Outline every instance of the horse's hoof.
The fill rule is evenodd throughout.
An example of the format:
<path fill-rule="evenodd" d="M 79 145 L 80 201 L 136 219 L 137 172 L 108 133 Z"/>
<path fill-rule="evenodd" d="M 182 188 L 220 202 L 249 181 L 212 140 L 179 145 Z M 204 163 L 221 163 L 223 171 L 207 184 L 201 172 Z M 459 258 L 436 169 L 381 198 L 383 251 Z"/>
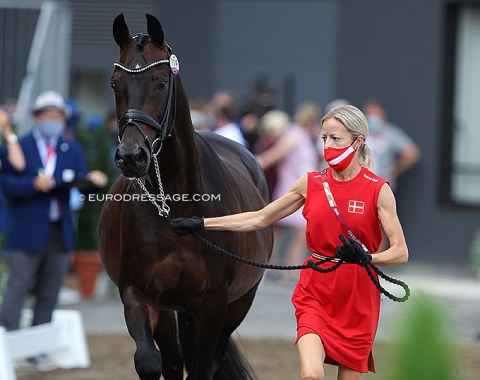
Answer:
<path fill-rule="evenodd" d="M 134 356 L 135 368 L 140 380 L 159 380 L 162 374 L 162 364 L 161 355 L 159 351 L 153 350 L 146 350 L 138 351 L 138 349 Z"/>

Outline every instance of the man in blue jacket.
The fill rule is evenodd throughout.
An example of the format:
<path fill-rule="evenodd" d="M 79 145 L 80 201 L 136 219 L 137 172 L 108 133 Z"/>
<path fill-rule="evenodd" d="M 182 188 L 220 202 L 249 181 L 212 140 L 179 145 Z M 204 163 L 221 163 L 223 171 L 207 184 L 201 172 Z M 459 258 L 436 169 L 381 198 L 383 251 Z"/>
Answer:
<path fill-rule="evenodd" d="M 62 137 L 65 126 L 67 108 L 62 96 L 55 91 L 47 91 L 36 98 L 33 109 L 34 125 L 32 132 L 19 139 L 25 158 L 26 166 L 22 172 L 5 172 L 2 180 L 4 192 L 12 204 L 6 254 L 9 266 L 9 277 L 0 309 L 0 324 L 8 330 L 18 329 L 21 312 L 26 296 L 33 285 L 35 299 L 32 326 L 50 322 L 57 302 L 57 297 L 70 262 L 70 255 L 74 241 L 74 231 L 71 211 L 69 207 L 69 183 L 80 177 L 87 179 L 93 186 L 104 187 L 108 181 L 106 175 L 99 171 L 88 172 L 81 148 L 75 141 L 66 141 Z M 41 361 L 44 356 L 32 359 Z"/>

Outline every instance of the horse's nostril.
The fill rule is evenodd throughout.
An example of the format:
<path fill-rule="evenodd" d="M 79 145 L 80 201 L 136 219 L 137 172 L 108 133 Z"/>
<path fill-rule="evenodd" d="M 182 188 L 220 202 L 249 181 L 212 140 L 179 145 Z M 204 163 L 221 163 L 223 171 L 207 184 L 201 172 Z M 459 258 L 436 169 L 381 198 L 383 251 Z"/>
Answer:
<path fill-rule="evenodd" d="M 148 167 L 149 163 L 149 156 L 147 151 L 137 146 L 127 146 L 120 145 L 117 149 L 114 160 L 115 160 L 115 164 L 122 172 L 126 177 L 139 177 L 143 176 L 145 171 Z"/>
<path fill-rule="evenodd" d="M 121 169 L 124 168 L 125 164 L 125 162 L 123 156 L 119 151 L 118 148 L 117 151 L 115 153 L 114 161 L 116 166 Z"/>
<path fill-rule="evenodd" d="M 121 158 L 117 159 L 115 161 L 116 166 L 121 169 L 124 168 L 125 164 L 124 166 L 124 160 Z"/>
<path fill-rule="evenodd" d="M 134 158 L 134 161 L 138 164 L 144 164 L 146 161 L 146 157 L 144 152 L 142 151 L 144 150 L 138 150 L 140 151 L 136 153 L 133 158 Z"/>

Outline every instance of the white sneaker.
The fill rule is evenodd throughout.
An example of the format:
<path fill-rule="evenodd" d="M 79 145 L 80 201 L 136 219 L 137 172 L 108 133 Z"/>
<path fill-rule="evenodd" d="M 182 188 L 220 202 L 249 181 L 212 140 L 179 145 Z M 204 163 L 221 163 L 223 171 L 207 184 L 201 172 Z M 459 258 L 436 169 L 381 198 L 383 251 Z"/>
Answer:
<path fill-rule="evenodd" d="M 81 297 L 80 293 L 76 290 L 65 286 L 63 286 L 60 290 L 58 297 L 58 304 L 63 305 L 70 305 L 77 304 L 81 302 Z"/>
<path fill-rule="evenodd" d="M 44 354 L 40 354 L 40 355 L 33 357 L 27 358 L 26 361 L 32 365 L 36 371 L 41 372 L 47 372 L 52 371 L 59 368 L 57 364 L 52 361 L 48 355 Z"/>
<path fill-rule="evenodd" d="M 14 368 L 15 372 L 20 373 L 24 373 L 29 372 L 36 371 L 36 369 L 33 363 L 30 362 L 26 359 L 23 359 L 15 361 L 14 366 Z"/>

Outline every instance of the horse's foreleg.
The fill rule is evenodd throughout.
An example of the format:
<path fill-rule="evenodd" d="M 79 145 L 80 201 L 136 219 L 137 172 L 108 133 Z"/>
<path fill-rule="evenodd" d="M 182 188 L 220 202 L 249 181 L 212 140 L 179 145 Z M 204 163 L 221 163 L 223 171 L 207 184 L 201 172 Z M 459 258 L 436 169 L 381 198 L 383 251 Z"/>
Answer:
<path fill-rule="evenodd" d="M 179 337 L 183 359 L 187 373 L 192 373 L 194 363 L 195 351 L 194 353 L 195 329 L 195 323 L 194 319 L 192 315 L 186 312 L 177 312 L 178 320 Z"/>
<path fill-rule="evenodd" d="M 218 367 L 215 362 L 215 357 L 221 333 L 227 307 L 227 296 L 226 291 L 221 293 L 217 287 L 214 291 L 209 292 L 202 297 L 202 306 L 200 312 L 195 317 L 195 324 L 193 365 L 189 374 L 188 380 L 212 380 L 215 373 Z"/>
<path fill-rule="evenodd" d="M 220 342 L 219 349 L 220 354 L 223 352 L 220 350 L 225 349 L 228 342 L 230 336 L 242 322 L 246 316 L 253 302 L 258 287 L 260 282 L 251 289 L 245 294 L 241 297 L 235 301 L 229 304 L 227 310 L 224 324 L 222 332 L 222 338 L 225 340 Z"/>
<path fill-rule="evenodd" d="M 150 318 L 150 313 L 145 296 L 132 286 L 122 289 L 121 296 L 124 308 L 125 319 L 129 333 L 136 343 L 136 351 L 134 357 L 135 368 L 138 375 L 141 380 L 159 380 L 162 373 L 162 364 L 161 355 L 155 346 L 152 330 L 152 324 Z"/>
<path fill-rule="evenodd" d="M 174 311 L 160 311 L 158 314 L 158 321 L 154 331 L 154 337 L 161 352 L 162 357 L 163 377 L 167 380 L 183 380 L 183 361 L 177 338 L 177 324 Z"/>
<path fill-rule="evenodd" d="M 251 369 L 249 365 L 238 350 L 234 346 L 234 342 L 231 342 L 231 335 L 244 319 L 248 312 L 253 302 L 259 283 L 258 283 L 240 298 L 228 305 L 225 319 L 215 358 L 218 368 L 214 378 L 216 380 L 223 380 L 248 379 L 252 378 L 250 373 Z"/>

